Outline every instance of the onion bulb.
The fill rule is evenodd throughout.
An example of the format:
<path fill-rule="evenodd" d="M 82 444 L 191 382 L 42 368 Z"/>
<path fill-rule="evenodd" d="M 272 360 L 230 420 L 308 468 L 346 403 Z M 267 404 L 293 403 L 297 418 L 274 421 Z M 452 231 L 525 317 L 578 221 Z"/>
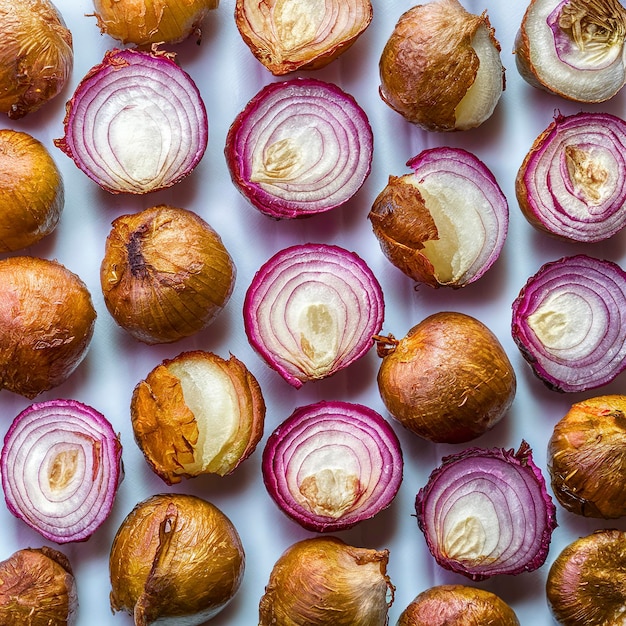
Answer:
<path fill-rule="evenodd" d="M 233 356 L 226 360 L 214 354 L 197 350 L 183 353 L 172 359 L 167 359 L 155 368 L 134 389 L 131 401 L 131 420 L 135 439 L 153 471 L 169 485 L 207 472 L 223 476 L 232 472 L 254 451 L 263 433 L 265 405 L 260 386 L 244 364 Z"/>
<path fill-rule="evenodd" d="M 327 0 L 321 3 L 317 0 L 299 0 L 295 2 L 282 2 L 278 0 L 237 0 L 235 8 L 236 25 L 244 41 L 258 60 L 275 75 L 282 75 L 299 70 L 312 70 L 324 67 L 350 47 L 369 25 L 373 16 L 371 0 Z"/>
<path fill-rule="evenodd" d="M 44 546 L 38 549 L 28 548 L 19 550 L 0 563 L 0 623 L 8 625 L 47 626 L 72 626 L 77 623 L 78 605 L 77 586 L 70 562 L 66 556 L 57 550 Z"/>
<path fill-rule="evenodd" d="M 472 154 L 460 148 L 439 147 L 425 150 L 406 163 L 414 172 L 400 177 L 391 176 L 387 185 L 374 201 L 369 217 L 375 234 L 386 257 L 405 274 L 417 281 L 431 286 L 463 287 L 477 280 L 493 265 L 502 250 L 508 230 L 508 203 L 494 176 L 484 164 Z"/>
<path fill-rule="evenodd" d="M 401 16 L 383 50 L 379 63 L 381 84 L 379 91 L 384 102 L 410 122 L 430 131 L 447 131 L 466 130 L 479 126 L 492 115 L 505 87 L 505 73 L 500 56 L 500 47 L 486 12 L 480 15 L 474 15 L 465 10 L 458 0 L 435 0 L 412 7 Z"/>
<path fill-rule="evenodd" d="M 471 448 L 443 458 L 441 465 L 432 472 L 427 483 L 417 494 L 415 504 L 419 528 L 424 534 L 428 548 L 439 566 L 477 581 L 503 574 L 513 575 L 535 570 L 542 565 L 547 557 L 552 534 L 556 526 L 556 509 L 547 490 L 541 470 L 534 464 L 531 448 L 523 441 L 517 453 L 512 450 Z"/>
<path fill-rule="evenodd" d="M 36 243 L 55 229 L 59 221 L 64 205 L 64 186 L 61 174 L 49 152 L 43 144 L 27 133 L 3 128 L 0 132 L 0 204 L 2 208 L 0 215 L 0 252 L 8 252 L 25 248 Z"/>
<path fill-rule="evenodd" d="M 74 58 L 72 34 L 68 29 L 62 16 L 50 0 L 0 0 L 0 31 L 3 37 L 3 45 L 0 54 L 0 112 L 7 114 L 10 119 L 19 119 L 39 109 L 62 91 L 71 76 Z"/>
<path fill-rule="evenodd" d="M 216 506 L 196 496 L 181 494 L 157 494 L 137 504 L 122 522 L 114 538 L 109 557 L 109 571 L 112 590 L 110 596 L 112 611 L 124 611 L 132 615 L 136 626 L 166 623 L 194 626 L 202 624 L 219 613 L 235 596 L 242 582 L 245 564 L 245 554 L 238 532 L 228 517 Z"/>
<path fill-rule="evenodd" d="M 530 0 L 516 36 L 514 50 L 517 68 L 521 76 L 532 86 L 567 99 L 580 102 L 602 102 L 611 98 L 619 92 L 626 82 L 626 50 L 624 46 L 626 34 L 626 10 L 618 0 Z"/>
<path fill-rule="evenodd" d="M 0 259 L 0 387 L 31 399 L 65 382 L 86 356 L 94 332 L 96 313 L 89 291 L 81 279 L 58 262 L 34 257 L 23 256 Z"/>
<path fill-rule="evenodd" d="M 105 245 L 105 251 L 100 270 L 100 280 L 106 306 L 115 321 L 136 339 L 148 344 L 169 343 L 193 335 L 211 324 L 230 299 L 236 276 L 236 268 L 220 237 L 205 221 L 192 211 L 160 204 L 134 214 L 120 216 L 114 220 Z"/>
<path fill-rule="evenodd" d="M 259 626 L 285 625 L 328 626 L 354 626 L 358 625 L 383 626 L 388 625 L 388 610 L 393 601 L 394 588 L 387 574 L 388 550 L 377 550 L 351 546 L 338 538 L 329 536 L 304 539 L 290 546 L 275 563 L 259 607 Z"/>
<path fill-rule="evenodd" d="M 377 379 L 380 395 L 390 414 L 410 431 L 423 438 L 437 443 L 459 443 L 471 440 L 485 433 L 502 419 L 512 404 L 516 391 L 516 379 L 514 370 L 499 340 L 482 322 L 464 313 L 450 312 L 438 312 L 427 317 L 411 329 L 403 339 L 398 340 L 391 336 L 376 336 L 378 354 L 382 357 Z"/>
<path fill-rule="evenodd" d="M 98 27 L 104 33 L 125 44 L 133 43 L 143 47 L 161 43 L 169 44 L 179 43 L 195 33 L 199 34 L 201 23 L 211 10 L 217 8 L 220 0 L 93 0 Z"/>

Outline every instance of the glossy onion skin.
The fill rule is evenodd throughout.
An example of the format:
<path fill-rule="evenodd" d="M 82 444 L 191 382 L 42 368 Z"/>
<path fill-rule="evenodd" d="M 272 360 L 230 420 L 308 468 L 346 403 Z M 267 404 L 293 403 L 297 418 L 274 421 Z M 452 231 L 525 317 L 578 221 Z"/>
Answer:
<path fill-rule="evenodd" d="M 393 599 L 394 588 L 387 574 L 388 551 L 353 547 L 335 536 L 307 538 L 290 546 L 275 563 L 259 607 L 259 626 L 353 626 L 386 626 L 388 622 L 388 609 Z"/>
<path fill-rule="evenodd" d="M 604 626 L 610 624 L 619 624 L 623 622 L 623 608 L 626 601 L 626 585 L 624 579 L 626 568 L 626 533 L 615 529 L 598 530 L 589 535 L 577 539 L 563 549 L 553 562 L 547 575 L 546 588 L 548 604 L 556 622 L 562 626 Z"/>
<path fill-rule="evenodd" d="M 364 520 L 372 517 L 391 504 L 402 482 L 403 460 L 400 444 L 392 428 L 378 413 L 365 406 L 346 402 L 323 402 L 299 407 L 272 432 L 264 449 L 262 463 L 263 479 L 268 492 L 282 511 L 306 529 L 319 533 L 345 530 Z"/>
<path fill-rule="evenodd" d="M 626 187 L 624 180 L 626 169 L 626 122 L 612 114 L 581 112 L 570 116 L 556 115 L 554 120 L 535 140 L 518 171 L 515 183 L 516 196 L 523 214 L 532 226 L 557 238 L 576 242 L 593 243 L 610 238 L 626 226 Z"/>

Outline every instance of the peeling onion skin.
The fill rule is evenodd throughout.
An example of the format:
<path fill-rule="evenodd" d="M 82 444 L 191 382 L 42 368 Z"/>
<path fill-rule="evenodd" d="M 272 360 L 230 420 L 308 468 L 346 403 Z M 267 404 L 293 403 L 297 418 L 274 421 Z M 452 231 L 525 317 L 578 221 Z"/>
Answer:
<path fill-rule="evenodd" d="M 332 83 L 309 78 L 298 77 L 285 81 L 270 83 L 259 91 L 236 117 L 228 131 L 224 153 L 233 184 L 254 208 L 274 219 L 304 218 L 342 206 L 358 192 L 370 173 L 373 154 L 373 133 L 367 115 L 353 97 Z"/>
<path fill-rule="evenodd" d="M 100 270 L 101 285 L 107 309 L 118 324 L 137 340 L 147 344 L 171 343 L 195 334 L 209 326 L 224 308 L 230 299 L 236 278 L 236 268 L 220 237 L 212 227 L 192 211 L 167 205 L 158 205 L 133 214 L 120 216 L 114 220 L 105 245 L 105 251 Z"/>
<path fill-rule="evenodd" d="M 229 518 L 216 506 L 196 496 L 172 493 L 155 495 L 137 504 L 122 522 L 113 540 L 109 560 L 111 589 L 110 597 L 111 609 L 115 612 L 124 611 L 133 616 L 135 626 L 147 626 L 157 623 L 183 623 L 187 626 L 197 626 L 212 618 L 228 605 L 240 588 L 245 568 L 245 553 L 239 534 Z"/>
<path fill-rule="evenodd" d="M 626 453 L 626 395 L 608 395 L 590 398 L 574 404 L 566 414 L 555 426 L 548 444 L 548 469 L 551 477 L 552 491 L 561 505 L 570 512 L 587 517 L 607 519 L 616 519 L 626 515 Z"/>
<path fill-rule="evenodd" d="M 336 536 L 307 538 L 290 546 L 275 563 L 259 607 L 259 626 L 350 626 L 386 626 L 388 622 L 388 610 L 392 603 L 395 590 L 387 574 L 389 550 L 377 550 L 350 546 Z"/>
<path fill-rule="evenodd" d="M 594 243 L 610 238 L 626 226 L 626 186 L 623 181 L 626 164 L 623 154 L 626 150 L 626 121 L 606 113 L 581 112 L 570 116 L 556 115 L 554 120 L 535 140 L 518 171 L 515 183 L 516 196 L 523 214 L 531 225 L 541 231 L 563 240 L 587 243 Z"/>
<path fill-rule="evenodd" d="M 392 336 L 375 336 L 378 353 L 382 358 L 377 378 L 380 395 L 387 409 L 394 418 L 407 429 L 422 438 L 438 443 L 461 443 L 475 439 L 495 426 L 505 415 L 513 403 L 517 386 L 515 372 L 504 349 L 495 334 L 480 321 L 463 313 L 442 311 L 429 316 L 412 328 L 403 339 L 397 340 Z"/>
<path fill-rule="evenodd" d="M 546 263 L 527 281 L 512 305 L 512 336 L 522 355 L 538 378 L 551 390 L 566 393 L 595 389 L 612 382 L 626 367 L 626 326 L 623 318 L 626 307 L 626 273 L 618 264 L 581 254 Z"/>
<path fill-rule="evenodd" d="M 0 387 L 30 399 L 65 382 L 85 358 L 93 335 L 97 315 L 89 292 L 82 279 L 58 262 L 29 256 L 17 256 L 0 260 Z"/>
<path fill-rule="evenodd" d="M 626 601 L 626 584 L 624 573 L 626 569 L 626 532 L 614 529 L 605 529 L 577 539 L 563 549 L 553 562 L 548 573 L 546 584 L 547 601 L 555 621 L 562 626 L 603 626 L 609 624 L 619 624 L 623 622 L 623 608 Z"/>
<path fill-rule="evenodd" d="M 319 533 L 345 530 L 366 519 L 370 519 L 389 506 L 395 497 L 402 481 L 403 471 L 403 459 L 399 441 L 390 425 L 376 412 L 366 406 L 344 402 L 322 402 L 298 408 L 274 430 L 268 439 L 263 452 L 262 467 L 263 480 L 269 494 L 283 512 L 306 529 Z"/>
<path fill-rule="evenodd" d="M 530 0 L 515 39 L 514 51 L 517 68 L 522 78 L 532 86 L 557 96 L 576 102 L 597 103 L 609 100 L 621 90 L 626 82 L 626 50 L 623 43 L 626 33 L 626 10 L 618 0 Z"/>
<path fill-rule="evenodd" d="M 180 482 L 182 478 L 190 478 L 207 473 L 223 476 L 231 473 L 253 453 L 263 434 L 266 407 L 260 387 L 256 379 L 241 361 L 232 356 L 227 361 L 214 354 L 197 350 L 183 353 L 172 359 L 167 359 L 155 368 L 134 389 L 131 400 L 131 421 L 135 439 L 152 470 L 168 485 Z"/>
<path fill-rule="evenodd" d="M 135 44 L 140 47 L 148 47 L 152 44 L 174 44 L 182 42 L 193 34 L 199 37 L 201 24 L 211 10 L 218 8 L 219 0 L 93 0 L 97 22 L 101 32 L 125 44 Z"/>
<path fill-rule="evenodd" d="M 456 584 L 433 586 L 420 593 L 406 608 L 400 616 L 396 626 L 483 626 L 487 624 L 497 624 L 497 626 L 519 626 L 520 623 L 513 609 L 498 596 L 491 592 L 480 588 Z"/>
<path fill-rule="evenodd" d="M 556 508 L 549 494 L 541 471 L 533 460 L 531 447 L 524 440 L 518 450 L 468 448 L 459 453 L 444 457 L 441 464 L 433 470 L 426 485 L 419 490 L 415 502 L 418 526 L 423 533 L 429 550 L 438 564 L 443 568 L 465 576 L 474 581 L 481 581 L 499 575 L 516 575 L 538 569 L 546 561 L 553 532 L 557 526 Z"/>
<path fill-rule="evenodd" d="M 439 132 L 460 131 L 478 127 L 492 115 L 505 87 L 505 71 L 500 60 L 500 47 L 486 12 L 480 15 L 474 15 L 465 10 L 458 0 L 436 0 L 410 8 L 401 16 L 383 50 L 379 63 L 381 85 L 378 91 L 383 101 L 410 122 L 426 130 Z"/>
<path fill-rule="evenodd" d="M 348 49 L 368 27 L 373 17 L 373 10 L 370 0 L 302 0 L 287 2 L 276 0 L 237 0 L 235 8 L 235 21 L 242 38 L 256 58 L 276 77 L 300 70 L 316 70 L 326 66 Z"/>
<path fill-rule="evenodd" d="M 73 626 L 77 623 L 78 603 L 77 586 L 69 559 L 64 554 L 50 547 L 44 546 L 38 549 L 28 548 L 18 550 L 0 564 L 0 622 L 4 624 L 22 624 L 30 626 Z"/>
<path fill-rule="evenodd" d="M 0 112 L 5 113 L 11 119 L 20 119 L 36 111 L 62 92 L 72 73 L 74 57 L 72 35 L 67 28 L 62 16 L 50 0 L 0 0 L 0 31 L 3 35 L 4 45 L 0 54 Z"/>

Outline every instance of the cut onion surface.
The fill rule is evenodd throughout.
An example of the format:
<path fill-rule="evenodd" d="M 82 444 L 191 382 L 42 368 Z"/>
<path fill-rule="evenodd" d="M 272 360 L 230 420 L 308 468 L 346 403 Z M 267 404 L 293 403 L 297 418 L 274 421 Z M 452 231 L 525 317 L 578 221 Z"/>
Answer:
<path fill-rule="evenodd" d="M 326 378 L 345 368 L 363 356 L 373 345 L 373 337 L 379 333 L 384 320 L 384 303 L 382 289 L 375 276 L 363 260 L 354 253 L 337 246 L 311 243 L 289 247 L 277 253 L 258 270 L 246 294 L 244 304 L 244 328 L 250 343 L 269 365 L 294 387 L 299 389 L 305 382 Z"/>
<path fill-rule="evenodd" d="M 87 540 L 109 516 L 123 472 L 121 443 L 108 420 L 96 410 L 75 400 L 57 399 L 30 405 L 15 418 L 5 437 L 0 459 L 1 478 L 7 507 L 12 513 L 46 538 L 59 544 Z"/>
<path fill-rule="evenodd" d="M 512 305 L 512 337 L 537 376 L 551 389 L 562 392 L 578 392 L 599 387 L 611 381 L 626 368 L 626 272 L 618 265 L 610 261 L 596 259 L 582 254 L 547 263 L 527 281 Z"/>
<path fill-rule="evenodd" d="M 571 116 L 557 115 L 554 120 L 536 139 L 518 171 L 516 182 L 516 195 L 523 214 L 534 227 L 562 239 L 590 243 L 608 239 L 626 226 L 626 121 L 611 114 L 582 112 Z"/>
<path fill-rule="evenodd" d="M 370 172 L 373 147 L 373 133 L 366 114 L 353 98 L 334 84 L 308 78 L 298 78 L 287 81 L 272 83 L 262 89 L 235 119 L 228 132 L 225 150 L 226 159 L 234 185 L 252 205 L 262 212 L 277 219 L 303 217 L 329 210 L 344 204 L 360 189 Z"/>
<path fill-rule="evenodd" d="M 104 189 L 112 193 L 143 194 L 172 186 L 188 175 L 198 164 L 205 152 L 208 140 L 208 123 L 206 109 L 198 89 L 191 78 L 175 61 L 172 54 L 158 51 L 147 52 L 129 48 L 108 50 L 102 62 L 91 69 L 79 84 L 71 100 L 67 103 L 63 138 L 55 140 L 55 145 L 68 155 L 82 171 Z"/>
<path fill-rule="evenodd" d="M 490 268 L 499 256 L 507 236 L 509 212 L 507 200 L 493 175 L 486 165 L 471 153 L 459 148 L 438 147 L 423 151 L 406 163 L 414 172 L 400 177 L 391 176 L 386 187 L 375 200 L 369 216 L 374 232 L 386 257 L 397 267 L 414 280 L 436 287 L 444 286 L 462 287 L 477 280 Z"/>
<path fill-rule="evenodd" d="M 270 436 L 264 449 L 262 467 L 264 483 L 270 495 L 282 511 L 305 528 L 317 532 L 327 532 L 347 529 L 364 520 L 372 517 L 391 504 L 400 486 L 403 474 L 403 457 L 399 442 L 391 426 L 375 411 L 362 405 L 338 401 L 322 402 L 298 408 Z"/>
<path fill-rule="evenodd" d="M 476 581 L 503 574 L 515 575 L 539 568 L 546 560 L 553 531 L 556 527 L 556 507 L 547 491 L 543 475 L 532 459 L 532 450 L 524 440 L 518 450 L 469 448 L 460 453 L 444 457 L 440 466 L 432 472 L 426 485 L 417 493 L 416 506 L 418 526 L 424 534 L 429 550 L 440 566 Z"/>

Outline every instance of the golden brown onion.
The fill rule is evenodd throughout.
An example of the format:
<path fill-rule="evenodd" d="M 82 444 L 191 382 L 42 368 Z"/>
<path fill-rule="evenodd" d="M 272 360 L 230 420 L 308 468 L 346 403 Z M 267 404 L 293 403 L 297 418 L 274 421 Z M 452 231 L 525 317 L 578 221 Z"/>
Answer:
<path fill-rule="evenodd" d="M 73 51 L 72 36 L 56 7 L 48 0 L 0 0 L 0 28 L 3 44 L 0 51 L 0 112 L 7 114 L 9 118 L 18 119 L 36 110 L 61 92 L 70 77 L 73 67 Z"/>
<path fill-rule="evenodd" d="M 234 287 L 236 268 L 220 237 L 205 221 L 192 211 L 165 205 L 159 205 L 131 215 L 124 215 L 114 220 L 106 242 L 105 252 L 100 271 L 101 285 L 106 306 L 116 322 L 138 340 L 148 344 L 173 342 L 196 333 L 208 326 L 226 305 Z"/>

